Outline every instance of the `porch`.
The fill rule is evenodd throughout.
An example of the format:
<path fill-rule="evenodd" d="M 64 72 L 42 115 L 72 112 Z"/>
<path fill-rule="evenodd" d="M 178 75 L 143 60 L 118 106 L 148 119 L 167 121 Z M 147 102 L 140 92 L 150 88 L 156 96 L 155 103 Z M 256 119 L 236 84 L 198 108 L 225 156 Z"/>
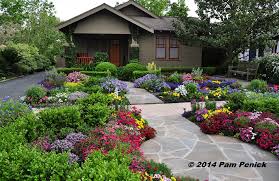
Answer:
<path fill-rule="evenodd" d="M 118 66 L 122 66 L 127 64 L 129 59 L 128 55 L 129 51 L 129 35 L 114 35 L 92 34 L 74 34 L 73 37 L 73 41 L 77 49 L 77 63 L 82 64 L 88 64 L 94 62 L 94 58 L 96 54 L 96 52 L 107 52 L 109 56 L 109 61 L 114 64 Z"/>

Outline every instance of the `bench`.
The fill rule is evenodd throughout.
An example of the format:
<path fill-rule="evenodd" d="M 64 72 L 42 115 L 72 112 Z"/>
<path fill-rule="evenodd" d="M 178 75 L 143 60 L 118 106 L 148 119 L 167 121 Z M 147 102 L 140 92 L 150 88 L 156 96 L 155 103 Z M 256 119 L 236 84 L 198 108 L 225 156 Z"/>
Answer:
<path fill-rule="evenodd" d="M 239 62 L 237 66 L 229 66 L 228 69 L 228 77 L 231 77 L 233 75 L 237 75 L 246 76 L 246 80 L 248 81 L 250 77 L 256 78 L 258 69 L 259 68 L 259 64 L 258 63 L 250 62 Z"/>

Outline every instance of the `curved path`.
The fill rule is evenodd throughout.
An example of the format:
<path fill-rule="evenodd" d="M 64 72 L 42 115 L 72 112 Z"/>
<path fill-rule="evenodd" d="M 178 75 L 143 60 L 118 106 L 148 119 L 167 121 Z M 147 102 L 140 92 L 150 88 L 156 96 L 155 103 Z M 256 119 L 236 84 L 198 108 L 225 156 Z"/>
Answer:
<path fill-rule="evenodd" d="M 160 104 L 157 100 L 152 97 L 153 95 L 141 89 L 132 88 L 132 84 L 129 84 L 130 90 L 127 96 L 131 102 L 141 104 L 135 106 L 142 109 L 142 115 L 157 132 L 157 134 L 155 138 L 146 142 L 142 145 L 142 149 L 146 158 L 159 162 L 167 164 L 172 170 L 175 175 L 182 176 L 190 176 L 198 178 L 202 181 L 207 179 L 210 181 L 279 181 L 279 160 L 272 154 L 262 150 L 255 145 L 245 143 L 239 140 L 234 138 L 216 135 L 208 135 L 201 132 L 198 126 L 181 116 L 184 108 L 191 110 L 190 103 Z M 240 162 L 251 163 L 266 163 L 266 168 L 251 168 L 239 167 Z M 207 162 L 207 164 L 216 162 L 216 166 L 196 167 L 198 162 Z M 220 162 L 229 163 L 236 163 L 236 167 L 219 167 Z M 196 166 L 192 167 L 188 166 L 190 162 L 194 162 Z M 144 97 L 150 97 L 146 103 Z M 141 94 L 143 91 L 144 95 Z"/>
<path fill-rule="evenodd" d="M 24 95 L 26 90 L 31 86 L 36 84 L 41 81 L 42 81 L 45 75 L 45 72 L 39 72 L 41 73 L 37 73 L 30 75 L 29 75 L 19 78 L 0 83 L 0 99 L 6 97 L 6 96 L 10 96 L 17 99 L 17 98 Z"/>

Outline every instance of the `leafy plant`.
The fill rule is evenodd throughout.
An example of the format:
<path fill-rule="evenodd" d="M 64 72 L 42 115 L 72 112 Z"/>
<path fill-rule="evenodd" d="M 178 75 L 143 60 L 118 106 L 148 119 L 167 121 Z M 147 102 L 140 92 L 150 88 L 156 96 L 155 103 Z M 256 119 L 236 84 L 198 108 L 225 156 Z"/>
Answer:
<path fill-rule="evenodd" d="M 108 62 L 109 61 L 109 57 L 107 52 L 96 52 L 95 55 L 94 59 L 96 63 L 97 64 L 103 62 Z"/>
<path fill-rule="evenodd" d="M 249 127 L 250 119 L 246 117 L 242 116 L 240 117 L 233 120 L 235 121 L 233 121 L 235 125 L 239 126 L 237 127 L 245 128 Z"/>
<path fill-rule="evenodd" d="M 112 97 L 106 95 L 102 93 L 94 93 L 83 99 L 78 100 L 77 103 L 83 108 L 85 108 L 91 105 L 97 104 L 98 103 L 106 105 L 110 105 L 112 102 Z"/>
<path fill-rule="evenodd" d="M 83 119 L 87 124 L 88 125 L 92 127 L 105 125 L 105 123 L 107 123 L 109 118 L 111 114 L 111 109 L 106 105 L 102 105 L 104 104 L 96 103 L 98 104 L 90 105 L 87 107 L 83 107 L 81 111 L 81 115 Z"/>
<path fill-rule="evenodd" d="M 132 80 L 133 78 L 133 72 L 136 71 L 145 71 L 146 69 L 147 68 L 143 65 L 139 63 L 131 63 L 127 64 L 127 65 L 123 67 L 122 71 L 122 75 L 119 75 L 121 80 Z"/>
<path fill-rule="evenodd" d="M 79 108 L 75 106 L 66 106 L 68 107 L 54 108 L 49 108 L 42 111 L 39 114 L 40 119 L 41 119 L 46 127 L 47 130 L 51 132 L 51 134 L 53 134 L 57 135 L 60 131 L 61 129 L 65 128 L 69 128 L 78 129 L 78 127 L 82 125 L 81 114 Z"/>
<path fill-rule="evenodd" d="M 257 79 L 253 80 L 252 80 L 248 86 L 248 88 L 247 86 L 248 90 L 258 92 L 266 92 L 268 90 L 268 86 L 266 81 L 261 80 Z"/>
<path fill-rule="evenodd" d="M 227 101 L 228 100 L 226 105 L 225 106 L 230 108 L 230 110 L 234 110 L 235 111 L 241 109 L 243 106 L 243 104 L 246 98 L 245 94 L 241 92 L 236 92 L 231 94 L 230 93 L 227 97 Z"/>
<path fill-rule="evenodd" d="M 116 75 L 117 71 L 117 69 L 116 65 L 113 64 L 109 62 L 102 62 L 98 64 L 95 69 L 97 71 L 101 71 L 99 72 L 105 71 L 109 71 L 112 75 Z"/>
<path fill-rule="evenodd" d="M 30 113 L 33 111 L 27 105 L 18 101 L 14 100 L 9 97 L 7 97 L 1 100 L 0 101 L 0 118 L 1 116 L 0 123 L 0 127 L 6 126 L 7 125 L 16 121 L 16 119 L 21 117 L 25 115 L 26 114 Z"/>
<path fill-rule="evenodd" d="M 216 110 L 216 102 L 214 101 L 206 101 L 205 104 L 205 108 L 209 110 Z"/>
<path fill-rule="evenodd" d="M 39 103 L 40 100 L 45 97 L 47 93 L 45 89 L 43 87 L 39 86 L 34 86 L 30 88 L 26 91 L 26 102 L 33 104 Z"/>
<path fill-rule="evenodd" d="M 168 77 L 166 79 L 167 82 L 171 82 L 178 83 L 182 82 L 182 79 L 180 74 L 177 73 L 179 72 L 175 72 Z"/>
<path fill-rule="evenodd" d="M 264 121 L 256 123 L 255 128 L 256 131 L 260 131 L 267 130 L 272 134 L 276 132 L 277 130 L 278 128 L 279 130 L 279 124 L 274 121 L 275 122 L 267 121 Z"/>
<path fill-rule="evenodd" d="M 95 151 L 88 156 L 82 167 L 77 168 L 72 172 L 68 175 L 68 180 L 94 180 L 98 181 L 109 180 L 127 180 L 136 181 L 140 180 L 140 174 L 136 173 L 133 173 L 133 172 L 129 170 L 129 166 L 132 160 L 128 155 L 123 155 L 122 150 L 116 149 L 111 151 L 110 151 L 105 155 L 99 151 Z"/>
<path fill-rule="evenodd" d="M 198 80 L 202 80 L 203 69 L 199 67 L 195 68 L 192 69 L 192 73 L 191 74 L 193 75 L 193 79 Z"/>

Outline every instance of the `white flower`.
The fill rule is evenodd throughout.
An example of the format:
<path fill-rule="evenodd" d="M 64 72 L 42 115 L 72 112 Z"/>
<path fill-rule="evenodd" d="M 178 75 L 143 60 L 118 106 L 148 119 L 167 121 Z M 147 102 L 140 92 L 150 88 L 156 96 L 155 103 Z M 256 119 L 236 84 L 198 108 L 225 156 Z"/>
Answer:
<path fill-rule="evenodd" d="M 184 85 L 182 85 L 178 86 L 175 90 L 175 92 L 176 92 L 182 95 L 183 96 L 187 96 L 187 92 L 188 93 Z"/>

